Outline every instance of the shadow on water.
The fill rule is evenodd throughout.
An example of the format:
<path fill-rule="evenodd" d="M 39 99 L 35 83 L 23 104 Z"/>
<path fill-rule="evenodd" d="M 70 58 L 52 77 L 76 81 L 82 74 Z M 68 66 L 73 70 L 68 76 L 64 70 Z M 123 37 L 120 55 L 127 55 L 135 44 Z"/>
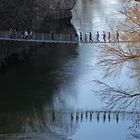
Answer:
<path fill-rule="evenodd" d="M 52 130 L 47 126 L 47 122 L 52 123 L 55 119 L 53 112 L 54 108 L 55 104 L 54 97 L 58 90 L 71 79 L 63 70 L 62 67 L 70 61 L 74 59 L 79 55 L 77 50 L 78 44 L 59 44 L 55 43 L 41 44 L 33 44 L 13 42 L 0 42 L 1 48 L 6 46 L 6 48 L 12 50 L 17 49 L 17 53 L 13 53 L 10 57 L 6 58 L 6 66 L 0 68 L 0 130 L 0 134 L 11 134 L 31 132 L 49 132 L 46 134 L 51 134 L 55 139 L 55 137 L 59 138 L 59 135 L 55 134 L 55 132 L 51 132 Z M 64 33 L 68 34 L 77 32 L 71 23 L 60 21 L 56 23 L 49 23 L 44 19 L 40 27 L 36 28 L 38 32 L 45 32 L 49 33 L 53 30 L 54 33 Z M 2 23 L 0 24 L 0 28 L 7 30 L 12 27 L 19 31 L 32 29 L 32 25 L 31 27 L 26 26 L 22 21 L 29 21 L 28 25 L 31 25 L 30 17 L 23 17 L 20 22 L 16 19 L 11 21 L 10 13 L 6 15 L 7 17 L 6 24 Z M 44 114 L 44 108 L 51 111 L 52 113 L 48 113 Z M 60 128 L 64 120 L 58 120 Z M 0 140 L 5 138 L 0 136 Z M 9 19 L 10 22 L 7 21 Z M 66 105 L 62 103 L 64 106 Z"/>
<path fill-rule="evenodd" d="M 47 110 L 54 110 L 53 103 L 53 99 L 54 95 L 59 88 L 63 85 L 65 81 L 70 80 L 61 69 L 63 65 L 72 59 L 76 58 L 78 54 L 76 46 L 72 46 L 61 44 L 45 44 L 47 45 L 38 46 L 32 53 L 30 60 L 21 64 L 12 66 L 8 66 L 0 72 L 0 86 L 1 90 L 0 95 L 0 110 L 1 114 L 5 114 L 3 118 L 0 114 L 1 123 L 0 128 L 0 133 L 9 133 L 18 131 L 22 124 L 26 120 L 23 120 L 29 118 L 33 115 L 36 115 L 37 111 L 41 115 L 43 110 L 44 104 Z M 23 115 L 18 115 L 21 113 Z"/>
<path fill-rule="evenodd" d="M 64 131 L 62 132 L 68 133 L 69 129 L 67 128 L 74 129 L 69 132 L 75 133 L 76 125 L 72 126 L 70 118 L 66 117 L 60 117 L 63 115 L 60 113 L 54 114 L 54 110 L 56 105 L 56 98 L 56 94 L 63 85 L 68 83 L 72 79 L 63 71 L 63 66 L 74 59 L 79 55 L 77 50 L 78 44 L 65 44 L 49 43 L 45 44 L 43 43 L 39 44 L 29 43 L 8 42 L 0 41 L 0 47 L 4 54 L 6 50 L 11 50 L 7 53 L 12 53 L 9 58 L 8 54 L 4 61 L 4 67 L 0 67 L 0 134 L 0 139 L 14 139 L 14 140 L 22 138 L 28 139 L 30 136 L 30 139 L 62 139 L 63 134 L 64 133 L 60 134 L 54 129 L 57 128 Z M 65 19 L 61 21 L 60 20 L 51 22 L 47 20 L 47 17 L 44 17 L 37 27 L 34 20 L 33 24 L 32 22 L 34 17 L 32 12 L 29 16 L 25 13 L 33 10 L 35 5 L 33 1 L 25 2 L 23 6 L 25 10 L 22 10 L 18 5 L 22 3 L 17 3 L 13 4 L 14 1 L 10 2 L 6 6 L 6 1 L 0 1 L 4 10 L 0 10 L 4 15 L 0 24 L 0 28 L 3 30 L 8 30 L 12 28 L 20 32 L 27 30 L 28 31 L 38 32 L 49 33 L 53 30 L 53 33 L 60 33 L 67 34 L 71 33 L 76 34 L 76 31 L 74 27 L 70 22 L 70 19 Z M 8 8 L 7 7 L 11 8 L 13 5 L 13 13 L 6 12 Z M 57 100 L 59 102 L 65 107 L 65 103 L 59 99 L 59 95 L 57 95 L 58 99 Z M 12 18 L 16 11 L 19 11 L 16 18 Z M 12 134 L 11 137 L 6 135 L 5 136 L 2 134 Z M 68 123 L 64 123 L 68 118 Z M 42 137 L 41 133 L 46 133 Z M 49 110 L 49 112 L 43 111 L 45 110 Z"/>
<path fill-rule="evenodd" d="M 104 111 L 105 112 L 97 111 L 81 111 L 73 112 L 69 111 L 63 112 L 63 110 L 67 105 L 59 96 L 59 90 L 70 81 L 73 82 L 71 75 L 70 76 L 64 71 L 67 71 L 67 66 L 65 67 L 65 65 L 70 63 L 68 62 L 78 58 L 78 52 L 77 45 L 55 44 L 42 44 L 38 45 L 30 44 L 20 44 L 14 43 L 14 47 L 27 48 L 27 54 L 30 54 L 30 57 L 26 56 L 27 60 L 20 62 L 21 59 L 17 59 L 22 55 L 14 54 L 13 58 L 9 58 L 9 64 L 5 67 L 0 69 L 0 135 L 0 139 L 16 140 L 20 139 L 47 140 L 61 140 L 68 139 L 76 134 L 77 138 L 73 139 L 80 140 L 87 138 L 87 139 L 91 139 L 93 135 L 95 139 L 102 138 L 108 134 L 114 138 L 121 139 L 123 134 L 125 135 L 126 127 L 132 125 L 129 123 L 133 120 L 135 124 L 129 129 L 136 132 L 130 134 L 138 138 L 139 131 L 135 131 L 139 126 L 140 115 L 131 113 L 122 112 L 120 113 L 116 112 L 112 113 Z M 46 32 L 48 33 L 52 30 L 57 33 L 76 33 L 75 30 L 71 24 L 62 24 L 62 22 L 56 24 L 54 23 L 47 23 L 47 19 L 44 19 L 41 25 L 36 29 L 40 32 Z M 32 27 L 28 27 L 23 23 L 21 27 L 16 17 L 16 19 L 13 23 L 13 20 L 9 19 L 15 28 L 21 30 L 25 29 L 29 29 Z M 11 25 L 1 24 L 0 23 L 1 28 L 4 25 L 4 29 L 9 29 Z M 56 111 L 56 105 L 60 109 Z M 11 44 L 7 44 L 6 46 L 11 47 Z M 83 8 L 84 13 L 86 13 L 86 9 Z M 87 1 L 83 4 L 87 6 Z M 24 52 L 22 56 L 27 55 Z M 14 64 L 15 60 L 17 61 L 16 65 Z M 61 101 L 61 107 L 58 106 Z M 121 130 L 118 131 L 118 125 Z M 124 119 L 125 113 L 126 115 L 126 119 Z M 65 68 L 63 70 L 63 65 Z M 78 131 L 75 130 L 78 128 Z"/>
<path fill-rule="evenodd" d="M 30 104 L 38 102 L 44 103 L 42 102 L 47 99 L 49 102 L 49 100 L 53 94 L 53 91 L 57 89 L 63 82 L 59 76 L 65 77 L 63 71 L 59 71 L 60 68 L 71 59 L 72 59 L 78 55 L 75 46 L 71 46 L 62 44 L 56 45 L 58 44 L 48 44 L 46 45 L 38 46 L 38 48 L 36 48 L 32 51 L 32 55 L 29 61 L 13 66 L 8 66 L 2 69 L 1 70 L 0 77 L 1 95 L 0 93 L 1 99 L 0 97 L 1 102 L 0 103 L 1 105 L 0 110 L 2 111 L 8 110 L 11 108 L 15 109 L 19 107 L 20 108 L 19 104 L 23 105 L 22 107 L 28 106 L 27 107 L 28 110 L 30 108 Z M 46 99 L 44 97 L 45 94 L 46 98 Z M 5 104 L 3 107 L 3 103 Z M 63 73 L 58 73 L 61 72 Z"/>

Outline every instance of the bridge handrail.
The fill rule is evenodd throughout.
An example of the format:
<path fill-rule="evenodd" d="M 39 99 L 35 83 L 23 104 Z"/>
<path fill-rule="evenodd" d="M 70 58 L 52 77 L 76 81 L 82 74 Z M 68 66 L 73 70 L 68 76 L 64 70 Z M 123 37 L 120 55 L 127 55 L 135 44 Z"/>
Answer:
<path fill-rule="evenodd" d="M 83 33 L 81 38 L 81 35 L 78 33 L 79 34 L 75 33 L 76 34 L 71 33 L 67 34 L 63 33 L 58 34 L 54 33 L 50 32 L 52 33 L 42 33 L 34 32 L 31 34 L 30 35 L 30 31 L 27 36 L 26 36 L 24 32 L 8 31 L 0 31 L 0 40 L 4 39 L 5 40 L 13 40 L 17 41 L 23 39 L 26 41 L 27 40 L 32 40 L 40 42 L 44 41 L 49 42 L 49 41 L 52 42 L 60 42 L 79 43 L 79 42 L 82 43 L 113 43 L 118 42 L 123 43 L 136 42 L 140 42 L 140 41 L 118 40 L 114 40 L 112 39 L 104 41 L 103 38 L 101 41 L 97 40 L 96 34 L 95 36 L 93 33 L 90 41 L 90 34 L 86 34 L 86 35 L 85 37 Z"/>
<path fill-rule="evenodd" d="M 26 39 L 41 40 L 49 40 L 62 41 L 60 40 L 73 41 L 71 40 L 75 41 L 78 40 L 78 34 L 76 38 L 76 33 L 75 35 L 73 34 L 65 34 L 59 33 L 61 34 L 51 33 L 41 33 L 33 32 L 31 36 L 29 32 L 28 35 Z M 0 38 L 6 38 L 21 39 L 25 39 L 25 34 L 21 32 L 16 32 L 4 31 L 0 31 Z"/>

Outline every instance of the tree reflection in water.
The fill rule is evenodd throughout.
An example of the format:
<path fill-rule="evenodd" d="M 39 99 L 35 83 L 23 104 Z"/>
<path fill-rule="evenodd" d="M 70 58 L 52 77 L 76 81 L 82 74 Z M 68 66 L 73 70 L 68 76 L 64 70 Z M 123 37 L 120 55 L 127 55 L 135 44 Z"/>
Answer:
<path fill-rule="evenodd" d="M 107 83 L 100 80 L 94 80 L 95 83 L 99 86 L 100 86 L 100 90 L 96 90 L 95 92 L 107 106 L 106 107 L 107 110 L 130 110 L 135 114 L 136 112 L 140 112 L 140 91 L 139 87 L 140 83 L 140 73 L 139 69 L 140 61 L 139 62 L 140 54 L 140 23 L 140 3 L 138 2 L 131 1 L 126 4 L 121 13 L 125 16 L 125 21 L 119 23 L 118 27 L 117 28 L 121 34 L 121 35 L 120 39 L 124 39 L 130 41 L 134 41 L 127 44 L 115 43 L 111 43 L 113 44 L 99 46 L 99 59 L 98 64 L 104 71 L 105 69 L 105 74 L 104 76 L 105 78 L 113 75 L 115 77 L 122 72 L 122 70 L 127 64 L 127 67 L 130 71 L 128 75 L 129 75 L 137 80 L 137 83 L 134 89 L 132 91 L 132 85 L 128 85 L 130 86 L 124 88 L 123 86 L 114 86 L 107 84 Z M 139 115 L 134 121 L 132 126 L 130 128 L 130 138 L 140 139 L 140 122 Z M 114 36 L 112 32 L 112 39 L 115 39 L 115 34 Z"/>
<path fill-rule="evenodd" d="M 133 139 L 133 138 L 136 139 L 140 139 L 140 119 L 138 118 L 133 122 L 132 126 L 129 127 L 130 131 L 130 136 L 129 137 Z"/>

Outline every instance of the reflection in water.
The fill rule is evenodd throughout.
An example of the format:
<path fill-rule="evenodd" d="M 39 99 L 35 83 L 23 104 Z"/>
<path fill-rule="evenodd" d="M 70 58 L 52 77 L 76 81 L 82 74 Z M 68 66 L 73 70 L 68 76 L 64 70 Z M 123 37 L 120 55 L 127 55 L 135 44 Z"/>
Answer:
<path fill-rule="evenodd" d="M 140 117 L 138 116 L 133 123 L 131 127 L 129 127 L 130 131 L 130 136 L 129 134 L 130 139 L 140 139 Z"/>
<path fill-rule="evenodd" d="M 69 112 L 57 112 L 50 111 L 42 113 L 42 111 L 39 111 L 35 110 L 31 112 L 22 113 L 24 112 L 18 113 L 10 113 L 9 115 L 6 113 L 1 113 L 0 118 L 1 122 L 0 131 L 2 133 L 11 133 L 11 135 L 5 135 L 0 134 L 0 138 L 6 138 L 4 137 L 11 139 L 15 137 L 20 138 L 25 138 L 32 137 L 29 139 L 33 139 L 35 138 L 37 139 L 42 138 L 49 139 L 47 138 L 63 139 L 61 138 L 67 139 L 73 136 L 78 128 L 86 123 L 88 123 L 88 124 L 89 126 L 98 127 L 103 127 L 102 124 L 106 125 L 112 125 L 116 124 L 120 125 L 127 120 L 128 122 L 138 120 L 138 122 L 140 118 L 139 114 L 134 115 L 130 112 L 119 112 L 121 113 L 115 112 L 103 112 L 95 111 L 89 112 L 91 111 L 83 112 L 73 112 L 73 114 L 74 118 L 71 118 L 71 113 Z M 136 123 L 132 126 L 136 128 Z M 93 124 L 91 125 L 89 125 L 89 124 Z M 132 129 L 132 128 L 133 127 L 129 128 Z M 5 120 L 7 121 L 2 121 Z"/>
<path fill-rule="evenodd" d="M 57 140 L 70 139 L 75 140 L 96 139 L 101 140 L 105 139 L 110 140 L 125 140 L 128 131 L 127 128 L 131 126 L 131 122 L 139 120 L 139 114 L 128 113 L 124 112 L 119 113 L 117 112 L 112 113 L 99 111 L 96 112 L 88 110 L 101 110 L 102 104 L 95 96 L 93 93 L 93 89 L 97 89 L 92 80 L 96 77 L 101 78 L 103 74 L 95 65 L 97 61 L 97 52 L 96 45 L 92 46 L 88 44 L 87 46 L 84 44 L 77 48 L 77 46 L 62 44 L 48 44 L 34 47 L 30 61 L 14 66 L 8 66 L 6 70 L 3 70 L 0 74 L 0 90 L 1 88 L 0 97 L 0 139 L 8 139 L 12 140 L 18 139 Z M 78 31 L 86 32 L 98 30 L 102 30 L 106 28 L 105 19 L 107 17 L 115 18 L 120 16 L 116 14 L 121 5 L 121 0 L 115 0 L 111 2 L 108 0 L 103 1 L 101 0 L 79 0 L 77 4 L 78 4 L 73 14 L 81 14 L 81 18 L 73 20 L 75 26 Z M 64 28 L 62 25 L 62 32 L 67 33 L 75 31 L 72 26 L 66 25 Z M 45 18 L 39 30 L 44 30 L 49 33 L 50 29 L 43 29 L 47 25 Z M 119 82 L 124 80 L 127 84 L 130 81 L 125 77 L 121 79 L 119 78 Z M 57 32 L 61 32 L 61 28 L 56 25 L 54 30 Z M 109 79 L 110 83 L 116 86 L 117 82 Z M 133 128 L 129 130 L 136 131 Z M 112 17 L 112 13 L 116 15 Z M 77 16 L 73 17 L 77 18 Z"/>
<path fill-rule="evenodd" d="M 139 89 L 139 69 L 136 69 L 139 67 L 139 60 L 135 60 L 133 59 L 139 58 L 139 52 L 136 48 L 139 43 L 137 44 L 127 44 L 127 49 L 125 45 L 124 44 L 122 48 L 119 44 L 114 47 L 109 47 L 109 45 L 105 46 L 101 46 L 100 54 L 98 58 L 100 59 L 99 64 L 101 64 L 102 68 L 106 67 L 106 72 L 104 68 L 103 71 L 102 75 L 109 76 L 115 71 L 119 74 L 120 74 L 119 65 L 121 69 L 124 62 L 133 60 L 133 62 L 128 66 L 132 69 L 131 74 L 130 73 L 129 69 L 125 64 L 125 71 L 123 68 L 123 70 L 120 77 L 118 74 L 116 80 L 108 78 L 106 79 L 102 79 L 98 76 L 97 79 L 101 79 L 101 80 L 102 81 L 94 80 L 97 84 L 98 88 L 93 88 L 93 90 L 97 91 L 100 96 L 102 100 L 102 101 L 106 103 L 108 108 L 104 108 L 107 109 L 120 109 L 124 110 L 125 109 L 132 110 L 135 115 L 136 111 L 140 112 L 139 111 L 139 104 L 140 98 Z M 115 18 L 120 20 L 122 18 L 119 13 L 117 13 L 121 7 L 120 1 L 118 0 L 111 1 L 107 0 L 103 1 L 98 1 L 94 0 L 83 2 L 80 0 L 78 4 L 82 6 L 78 7 L 77 5 L 77 11 L 72 12 L 77 14 L 77 13 L 82 15 L 81 18 L 78 18 L 78 25 L 77 23 L 75 24 L 78 30 L 81 31 L 87 32 L 91 31 L 95 33 L 96 33 L 96 30 L 102 31 L 104 30 L 108 30 L 106 25 L 108 21 L 110 21 Z M 128 40 L 129 40 L 133 39 L 138 40 L 139 29 L 138 24 L 139 26 L 139 20 L 136 18 L 139 18 L 139 12 L 137 12 L 139 8 L 138 3 L 135 5 L 136 9 L 132 8 L 130 3 L 128 3 L 128 7 L 124 9 L 124 14 L 127 14 L 128 17 L 127 17 L 126 21 L 130 22 L 129 27 L 127 23 L 125 28 L 125 23 L 121 22 L 122 27 L 121 30 L 127 31 L 127 33 L 125 37 L 127 36 Z M 130 134 L 132 139 L 140 139 L 139 131 L 140 129 L 138 124 L 136 123 L 136 127 L 129 127 L 134 131 Z M 104 113 L 103 118 L 104 122 L 106 120 L 106 116 Z M 131 76 L 131 78 L 134 77 L 136 78 L 130 81 L 130 74 Z M 99 113 L 97 116 L 97 120 L 99 121 Z M 114 24 L 112 21 L 112 26 L 114 30 Z M 135 122 L 139 122 L 136 117 L 136 120 L 133 121 Z M 138 81 L 138 82 L 137 86 L 135 86 L 136 81 Z M 136 62 L 138 66 L 133 66 Z M 90 9 L 92 6 L 93 10 L 91 11 Z M 116 117 L 118 122 L 118 114 Z M 129 32 L 132 30 L 134 30 L 130 33 Z M 81 12 L 76 12 L 79 10 Z M 135 20 L 130 20 L 130 19 L 134 19 Z M 126 72 L 127 72 L 127 76 L 126 77 Z M 110 121 L 110 115 L 108 118 L 109 118 Z M 89 25 L 89 22 L 86 21 L 90 21 Z M 135 33 L 131 34 L 133 32 Z M 137 77 L 138 80 L 136 80 Z M 117 49 L 118 46 L 118 51 Z M 122 84 L 120 83 L 123 82 Z"/>
<path fill-rule="evenodd" d="M 0 74 L 1 80 L 0 79 L 1 91 L 1 95 L 0 101 L 1 99 L 0 105 L 1 103 L 0 110 L 3 111 L 16 109 L 15 110 L 21 109 L 20 107 L 27 109 L 31 107 L 35 105 L 37 101 L 39 103 L 37 105 L 42 104 L 47 100 L 47 104 L 53 102 L 50 100 L 54 92 L 56 92 L 61 87 L 65 84 L 66 80 L 70 80 L 68 75 L 65 75 L 65 74 L 62 68 L 64 64 L 71 60 L 72 59 L 76 58 L 77 54 L 77 52 L 75 46 L 63 45 L 49 45 L 49 44 L 45 46 L 40 46 L 40 48 L 34 51 L 32 55 L 31 62 L 27 62 L 24 64 L 16 66 L 11 67 L 9 66 L 5 72 Z"/>
<path fill-rule="evenodd" d="M 123 23 L 118 24 L 118 26 L 122 28 L 123 36 L 124 36 L 129 39 L 127 40 L 132 40 L 134 41 L 133 42 L 122 44 L 117 43 L 109 45 L 104 45 L 100 47 L 99 48 L 99 57 L 98 64 L 103 68 L 105 77 L 110 77 L 114 74 L 116 76 L 121 75 L 121 71 L 123 73 L 125 73 L 122 68 L 127 67 L 127 70 L 132 72 L 128 75 L 130 76 L 134 79 L 133 84 L 128 83 L 128 87 L 120 85 L 117 85 L 113 86 L 104 82 L 96 80 L 95 81 L 98 85 L 103 87 L 99 89 L 99 92 L 97 91 L 101 97 L 102 100 L 106 103 L 110 110 L 115 108 L 118 109 L 128 109 L 134 111 L 140 111 L 139 109 L 140 93 L 139 87 L 135 85 L 136 80 L 137 80 L 139 84 L 139 76 L 136 64 L 139 68 L 139 60 L 140 56 L 139 52 L 139 40 L 138 35 L 139 37 L 139 31 L 134 32 L 136 31 L 134 30 L 139 29 L 139 25 L 138 22 L 140 23 L 138 19 L 136 18 L 139 14 L 138 10 L 140 5 L 140 3 L 131 3 L 129 2 L 126 6 L 122 12 L 125 16 L 126 21 Z M 138 42 L 135 42 L 132 37 L 128 35 L 131 34 L 135 37 Z M 131 30 L 133 30 L 133 34 Z M 135 79 L 135 75 L 137 75 L 136 77 Z"/>
<path fill-rule="evenodd" d="M 65 117 L 61 119 L 61 114 L 57 113 L 54 114 L 53 109 L 65 109 L 65 102 L 61 101 L 61 96 L 56 95 L 57 91 L 71 80 L 70 75 L 66 75 L 64 69 L 63 71 L 63 66 L 70 61 L 76 58 L 78 54 L 77 50 L 76 45 L 71 46 L 62 44 L 56 45 L 58 44 L 47 44 L 46 46 L 44 45 L 37 47 L 32 53 L 31 62 L 26 62 L 21 65 L 13 66 L 9 66 L 4 72 L 6 73 L 0 73 L 0 83 L 1 87 L 0 102 L 0 123 L 1 121 L 0 130 L 0 134 L 19 133 L 39 133 L 43 132 L 55 136 L 55 127 L 60 128 L 62 127 L 65 131 L 64 130 L 65 134 L 68 126 L 69 129 L 70 124 L 66 124 L 66 126 L 63 126 L 65 121 Z M 47 109 L 53 111 L 50 113 L 45 113 Z M 60 137 L 58 133 L 58 138 Z"/>

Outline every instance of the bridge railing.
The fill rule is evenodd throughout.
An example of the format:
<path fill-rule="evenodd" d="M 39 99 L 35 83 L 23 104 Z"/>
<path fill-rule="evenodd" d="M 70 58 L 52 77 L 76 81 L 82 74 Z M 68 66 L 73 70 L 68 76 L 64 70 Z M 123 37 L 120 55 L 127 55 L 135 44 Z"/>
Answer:
<path fill-rule="evenodd" d="M 73 34 L 69 35 L 71 34 L 52 34 L 40 33 L 42 34 L 38 33 L 34 33 L 36 34 L 33 34 L 32 39 L 37 40 L 45 40 L 58 41 L 58 42 L 61 41 L 77 41 L 78 43 L 79 40 L 77 36 L 76 38 Z M 30 37 L 29 38 L 30 40 Z"/>
<path fill-rule="evenodd" d="M 29 40 L 41 42 L 41 41 L 50 42 L 58 42 L 63 43 L 67 42 L 72 43 L 105 43 L 122 42 L 124 43 L 129 42 L 140 42 L 138 41 L 134 41 L 124 40 L 120 38 L 116 40 L 115 37 L 108 39 L 107 35 L 106 37 L 105 40 L 101 34 L 99 38 L 97 38 L 96 34 L 92 34 L 86 33 L 87 34 L 81 33 L 83 34 L 79 33 L 78 34 L 74 33 L 76 34 L 71 33 L 67 34 L 63 34 L 47 33 L 41 33 L 33 32 L 32 34 L 28 33 L 28 35 L 25 35 L 25 33 L 19 32 L 2 31 L 0 31 L 0 39 L 3 40 L 1 39 L 14 40 Z"/>
<path fill-rule="evenodd" d="M 3 38 L 16 39 L 26 39 L 30 40 L 28 39 L 37 40 L 46 40 L 50 41 L 48 40 L 55 41 L 77 41 L 78 43 L 79 39 L 78 36 L 77 36 L 73 34 L 62 34 L 48 33 L 50 34 L 46 33 L 35 33 L 35 31 L 32 35 L 28 34 L 27 37 L 24 33 L 18 32 L 11 32 L 13 33 L 6 31 L 0 31 L 0 38 L 1 38 L 5 39 Z"/>

